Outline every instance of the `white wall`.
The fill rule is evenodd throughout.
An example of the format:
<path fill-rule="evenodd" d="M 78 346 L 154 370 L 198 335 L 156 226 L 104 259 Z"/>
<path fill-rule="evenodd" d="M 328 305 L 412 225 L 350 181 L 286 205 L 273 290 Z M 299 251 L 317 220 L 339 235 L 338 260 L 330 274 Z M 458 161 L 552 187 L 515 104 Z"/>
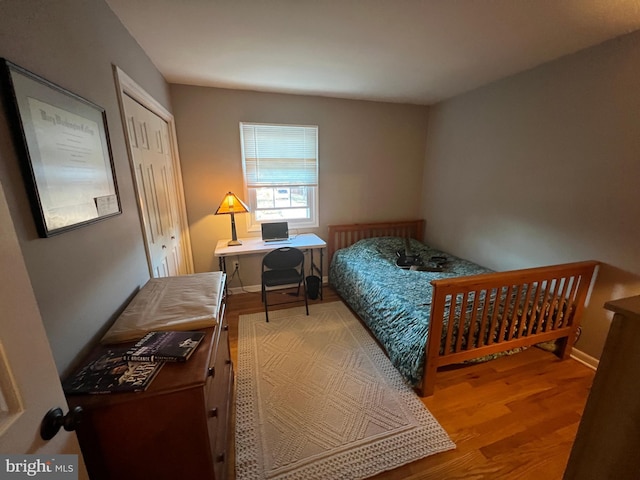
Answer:
<path fill-rule="evenodd" d="M 196 271 L 218 270 L 218 263 L 213 254 L 217 240 L 230 238 L 230 220 L 228 215 L 213 216 L 225 193 L 230 190 L 243 197 L 243 190 L 239 122 L 287 123 L 319 126 L 319 207 L 320 227 L 313 232 L 326 239 L 328 224 L 389 220 L 395 218 L 414 218 L 418 216 L 428 112 L 428 107 L 297 95 L 286 95 L 179 85 L 170 85 L 181 158 L 184 185 Z M 244 256 L 239 259 L 243 285 L 259 285 L 261 256 L 250 257 Z M 236 217 L 239 237 L 246 236 L 246 220 L 242 214 Z M 231 287 L 240 286 L 237 276 L 231 283 Z"/>
<path fill-rule="evenodd" d="M 149 277 L 143 240 L 116 93 L 112 64 L 118 65 L 161 103 L 170 109 L 168 86 L 160 74 L 103 0 L 65 0 L 1 0 L 0 5 L 0 56 L 5 58 L 105 108 L 123 214 L 50 238 L 38 238 L 20 166 L 24 160 L 11 134 L 13 119 L 0 110 L 0 175 L 24 258 L 59 372 L 63 374 L 86 347 L 98 339 L 100 334 L 135 292 Z"/>
<path fill-rule="evenodd" d="M 433 107 L 430 114 L 423 185 L 423 214 L 427 221 L 427 238 L 434 245 L 497 270 L 502 270 L 573 261 L 595 259 L 604 263 L 584 319 L 584 331 L 576 348 L 599 359 L 611 318 L 601 307 L 606 300 L 637 294 L 640 290 L 640 85 L 640 33 L 636 33 L 572 55 L 441 103 Z"/>

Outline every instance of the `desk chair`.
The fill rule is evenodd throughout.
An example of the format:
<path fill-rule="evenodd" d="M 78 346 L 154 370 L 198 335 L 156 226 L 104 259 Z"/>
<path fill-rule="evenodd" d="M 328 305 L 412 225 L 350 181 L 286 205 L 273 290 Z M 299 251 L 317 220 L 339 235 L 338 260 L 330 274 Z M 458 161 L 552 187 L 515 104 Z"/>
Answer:
<path fill-rule="evenodd" d="M 262 300 L 265 306 L 265 313 L 267 323 L 268 321 L 268 291 L 292 288 L 297 285 L 296 297 L 298 297 L 300 292 L 300 287 L 302 284 L 306 310 L 306 314 L 309 315 L 306 287 L 304 279 L 305 270 L 304 267 L 304 255 L 302 251 L 296 248 L 290 247 L 283 247 L 272 251 L 265 255 L 262 262 Z M 297 299 L 289 302 L 280 302 L 277 304 L 298 302 L 302 300 Z"/>

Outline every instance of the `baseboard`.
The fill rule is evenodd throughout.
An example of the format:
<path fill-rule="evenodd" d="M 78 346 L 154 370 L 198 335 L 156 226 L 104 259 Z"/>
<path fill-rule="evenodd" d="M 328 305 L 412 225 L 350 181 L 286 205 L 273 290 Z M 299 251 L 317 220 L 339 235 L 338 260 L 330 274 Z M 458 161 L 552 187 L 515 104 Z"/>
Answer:
<path fill-rule="evenodd" d="M 599 364 L 599 360 L 575 348 L 573 348 L 570 356 L 575 360 L 581 363 L 594 370 L 596 370 Z"/>
<path fill-rule="evenodd" d="M 236 294 L 249 293 L 253 293 L 260 292 L 261 290 L 261 286 L 259 285 L 250 285 L 252 286 L 230 287 L 228 289 L 228 293 L 231 295 Z"/>
<path fill-rule="evenodd" d="M 236 294 L 261 292 L 261 284 L 256 284 L 258 285 L 254 285 L 235 287 L 228 287 L 228 293 L 231 295 Z M 323 285 L 328 285 L 328 277 L 323 277 Z"/>

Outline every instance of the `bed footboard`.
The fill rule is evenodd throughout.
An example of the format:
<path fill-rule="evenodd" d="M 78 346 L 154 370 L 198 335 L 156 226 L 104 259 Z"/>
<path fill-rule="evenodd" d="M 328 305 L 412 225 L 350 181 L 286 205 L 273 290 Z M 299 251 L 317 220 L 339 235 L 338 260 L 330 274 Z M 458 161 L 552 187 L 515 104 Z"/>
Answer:
<path fill-rule="evenodd" d="M 431 281 L 433 292 L 430 329 L 427 342 L 424 375 L 420 391 L 421 395 L 428 396 L 433 394 L 436 372 L 439 367 L 552 340 L 559 340 L 558 357 L 565 359 L 570 355 L 593 276 L 598 262 L 588 261 L 567 264 Z"/>

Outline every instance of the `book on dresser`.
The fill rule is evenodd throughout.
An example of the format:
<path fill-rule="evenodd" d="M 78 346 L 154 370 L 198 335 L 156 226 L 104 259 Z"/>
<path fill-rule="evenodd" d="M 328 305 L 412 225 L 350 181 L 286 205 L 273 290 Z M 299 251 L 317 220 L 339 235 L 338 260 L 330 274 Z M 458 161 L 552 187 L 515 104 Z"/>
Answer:
<path fill-rule="evenodd" d="M 63 383 L 63 389 L 66 394 L 103 394 L 123 392 L 138 392 L 146 390 L 159 371 L 163 364 L 159 362 L 135 362 L 124 360 L 123 356 L 128 347 L 115 346 L 107 349 L 94 359 L 87 362 L 68 377 Z"/>
<path fill-rule="evenodd" d="M 123 355 L 123 359 L 130 361 L 153 362 L 157 361 L 170 362 L 183 362 L 189 359 L 200 343 L 205 336 L 205 332 L 181 331 L 154 331 L 148 333 Z"/>

